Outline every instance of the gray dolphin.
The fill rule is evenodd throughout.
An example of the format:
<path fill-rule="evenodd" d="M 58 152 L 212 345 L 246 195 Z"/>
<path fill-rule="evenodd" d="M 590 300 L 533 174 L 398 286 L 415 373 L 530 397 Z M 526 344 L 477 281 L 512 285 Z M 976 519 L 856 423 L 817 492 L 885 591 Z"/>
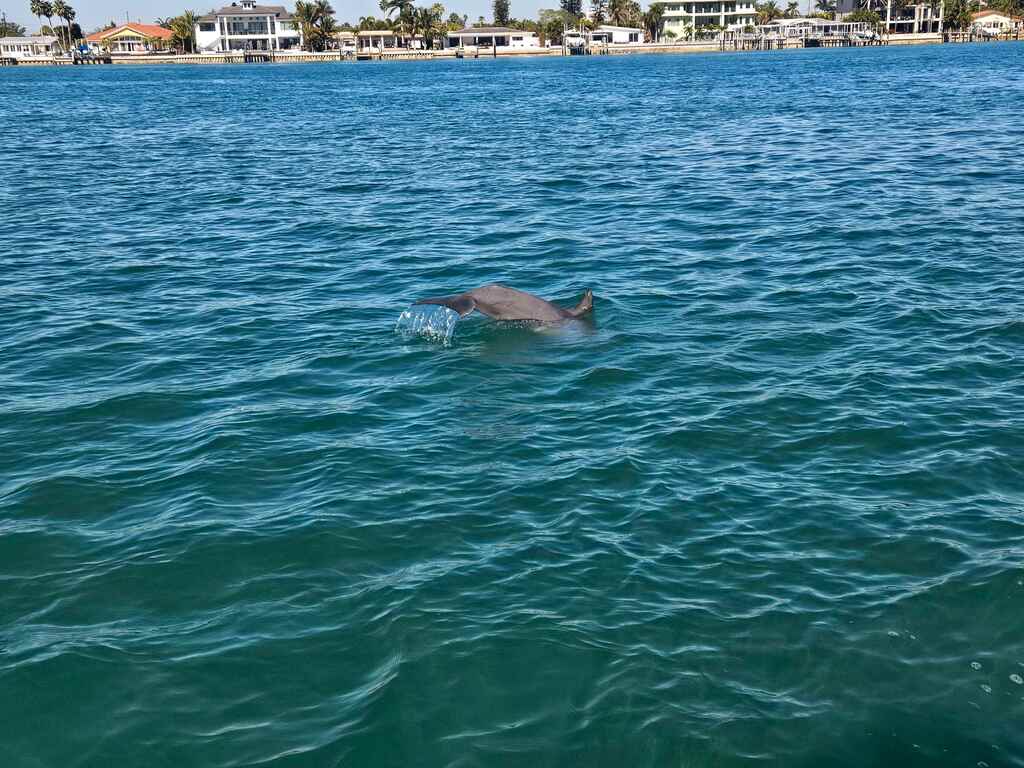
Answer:
<path fill-rule="evenodd" d="M 499 321 L 533 321 L 547 323 L 560 323 L 583 316 L 593 309 L 593 292 L 588 288 L 575 308 L 567 309 L 528 293 L 498 284 L 490 284 L 456 295 L 424 299 L 414 302 L 418 305 L 427 304 L 444 305 L 464 317 L 476 311 Z"/>

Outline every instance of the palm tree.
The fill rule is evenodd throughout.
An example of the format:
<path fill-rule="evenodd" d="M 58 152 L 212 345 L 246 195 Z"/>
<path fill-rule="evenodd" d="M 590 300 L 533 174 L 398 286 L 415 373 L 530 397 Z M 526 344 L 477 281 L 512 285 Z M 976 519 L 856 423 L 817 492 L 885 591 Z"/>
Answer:
<path fill-rule="evenodd" d="M 404 31 L 405 25 L 409 24 L 413 4 L 412 0 L 380 0 L 379 5 L 381 10 L 385 13 L 385 17 L 390 20 L 392 14 L 397 12 L 397 17 L 400 24 L 400 28 Z"/>
<path fill-rule="evenodd" d="M 316 7 L 313 2 L 306 2 L 306 0 L 297 0 L 293 14 L 294 23 L 299 27 L 302 37 L 304 49 L 312 51 L 315 23 L 316 25 Z"/>
<path fill-rule="evenodd" d="M 664 15 L 664 6 L 658 3 L 652 3 L 647 11 L 643 16 L 643 23 L 651 42 L 658 42 Z"/>
<path fill-rule="evenodd" d="M 335 11 L 328 0 L 315 0 L 314 4 L 315 20 L 315 33 L 317 37 L 317 50 L 325 50 L 328 46 L 328 41 L 334 40 L 337 30 L 337 23 L 334 17 Z"/>
<path fill-rule="evenodd" d="M 770 1 L 760 4 L 755 3 L 756 19 L 758 24 L 762 25 L 770 23 L 784 14 L 781 9 L 777 4 L 776 0 L 768 0 Z"/>
<path fill-rule="evenodd" d="M 795 18 L 799 17 L 799 3 L 794 0 L 790 0 L 787 5 L 787 7 L 784 14 L 786 18 Z"/>
<path fill-rule="evenodd" d="M 326 49 L 329 41 L 337 41 L 337 35 L 339 28 L 335 18 L 331 15 L 327 15 L 320 18 L 318 26 L 318 30 L 321 40 L 323 48 Z"/>
<path fill-rule="evenodd" d="M 187 47 L 190 53 L 195 53 L 195 26 L 197 19 L 197 15 L 195 11 L 188 10 L 179 16 L 169 20 L 169 28 L 173 34 L 173 40 L 180 44 L 183 51 Z"/>
<path fill-rule="evenodd" d="M 42 26 L 41 21 L 42 17 L 50 17 L 52 14 L 52 6 L 45 0 L 31 0 L 30 5 L 30 9 L 40 22 L 40 27 Z"/>
<path fill-rule="evenodd" d="M 608 14 L 612 24 L 619 26 L 626 26 L 629 20 L 630 11 L 628 0 L 609 0 L 608 9 Z"/>
<path fill-rule="evenodd" d="M 832 0 L 817 0 L 816 5 L 816 10 L 826 15 L 830 18 L 834 18 L 834 14 L 836 10 L 836 3 Z"/>
<path fill-rule="evenodd" d="M 54 0 L 52 8 L 53 14 L 59 18 L 66 20 L 68 19 L 68 14 L 74 15 L 73 9 L 63 0 Z M 71 45 L 70 40 L 71 34 L 70 25 L 70 21 L 68 21 L 67 30 L 67 47 L 69 50 Z M 60 43 L 64 44 L 63 39 Z M 52 21 L 51 28 L 52 30 Z"/>
<path fill-rule="evenodd" d="M 53 3 L 49 2 L 49 0 L 44 0 L 41 5 L 43 12 L 43 16 L 47 19 L 50 30 L 50 34 L 56 36 L 56 31 L 53 26 L 52 19 L 56 12 L 56 10 Z"/>
<path fill-rule="evenodd" d="M 430 7 L 423 7 L 415 9 L 414 18 L 414 25 L 423 33 L 425 42 L 429 48 L 433 49 L 434 36 L 437 30 L 441 20 L 441 15 L 436 6 Z"/>

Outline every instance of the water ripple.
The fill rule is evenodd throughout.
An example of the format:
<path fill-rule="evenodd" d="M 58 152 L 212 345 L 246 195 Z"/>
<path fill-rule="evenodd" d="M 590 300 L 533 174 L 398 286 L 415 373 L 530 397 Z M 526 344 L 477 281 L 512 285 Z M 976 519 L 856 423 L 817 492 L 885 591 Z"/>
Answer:
<path fill-rule="evenodd" d="M 1020 44 L 700 56 L 345 65 L 6 69 L 1 77 L 0 164 L 0 442 L 0 761 L 4 766 L 181 765 L 819 765 L 1024 766 L 1024 632 L 1019 609 L 1024 590 L 1024 341 Z M 558 330 L 491 324 L 478 316 L 433 326 L 435 337 L 394 332 L 412 301 L 498 281 L 569 304 L 588 286 L 598 295 L 593 324 Z"/>

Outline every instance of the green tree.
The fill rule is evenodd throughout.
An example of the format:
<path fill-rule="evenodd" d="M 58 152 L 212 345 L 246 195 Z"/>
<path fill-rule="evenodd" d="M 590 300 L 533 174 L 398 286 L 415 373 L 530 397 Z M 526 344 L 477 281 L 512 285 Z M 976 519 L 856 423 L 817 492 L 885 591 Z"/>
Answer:
<path fill-rule="evenodd" d="M 881 15 L 876 11 L 872 10 L 858 9 L 846 15 L 843 20 L 852 23 L 862 22 L 877 26 L 881 21 Z"/>
<path fill-rule="evenodd" d="M 969 28 L 972 22 L 972 19 L 967 0 L 951 0 L 945 7 L 945 13 L 944 22 L 946 26 L 953 29 L 962 30 Z"/>
<path fill-rule="evenodd" d="M 800 16 L 799 3 L 795 0 L 790 0 L 787 5 L 784 15 L 785 18 L 796 18 Z"/>
<path fill-rule="evenodd" d="M 379 20 L 372 16 L 360 17 L 357 27 L 358 31 L 376 30 L 390 28 L 390 23 L 386 20 Z"/>
<path fill-rule="evenodd" d="M 50 18 L 52 15 L 52 5 L 46 0 L 30 0 L 30 7 L 31 13 L 40 21 L 40 28 L 42 25 L 42 18 Z"/>
<path fill-rule="evenodd" d="M 422 7 L 415 9 L 415 26 L 424 37 L 424 41 L 428 49 L 433 49 L 436 40 L 442 36 L 443 32 L 442 28 L 443 24 L 442 20 L 444 9 L 440 2 L 428 7 Z"/>
<path fill-rule="evenodd" d="M 52 18 L 55 13 L 54 5 L 48 0 L 43 0 L 39 5 L 41 9 L 43 17 L 47 19 L 50 30 L 50 34 L 53 35 L 53 25 Z"/>
<path fill-rule="evenodd" d="M 562 42 L 565 26 L 572 21 L 566 12 L 560 9 L 541 9 L 538 13 L 538 33 L 542 44 L 549 42 L 558 46 Z"/>
<path fill-rule="evenodd" d="M 991 0 L 987 4 L 987 9 L 995 10 L 1011 16 L 1017 16 L 1024 15 L 1024 0 Z M 972 7 L 970 10 L 974 11 L 979 10 Z"/>
<path fill-rule="evenodd" d="M 71 36 L 71 21 L 75 18 L 76 14 L 73 8 L 63 0 L 55 0 L 52 7 L 53 14 L 66 22 L 66 27 L 63 31 L 62 38 L 62 45 L 66 43 L 66 47 L 69 51 L 72 45 Z"/>
<path fill-rule="evenodd" d="M 315 33 L 317 40 L 317 50 L 324 50 L 336 40 L 337 24 L 335 17 L 335 11 L 328 0 L 315 0 L 314 5 L 316 19 L 315 24 Z"/>
<path fill-rule="evenodd" d="M 582 8 L 582 0 L 560 0 L 560 7 L 564 13 L 575 21 L 583 15 Z"/>
<path fill-rule="evenodd" d="M 643 17 L 643 26 L 649 38 L 650 42 L 658 42 L 660 36 L 664 13 L 664 6 L 659 3 L 652 3 Z"/>
<path fill-rule="evenodd" d="M 26 30 L 24 26 L 13 22 L 2 20 L 0 23 L 0 37 L 22 37 L 26 35 Z"/>
<path fill-rule="evenodd" d="M 509 0 L 493 0 L 493 21 L 496 26 L 507 26 L 509 22 L 510 12 L 510 5 Z"/>
<path fill-rule="evenodd" d="M 410 20 L 413 8 L 413 4 L 412 0 L 380 0 L 379 5 L 380 9 L 384 12 L 386 18 L 390 20 L 393 14 L 396 14 L 400 30 L 405 31 Z"/>
<path fill-rule="evenodd" d="M 837 7 L 835 0 L 817 0 L 815 7 L 820 13 L 825 14 L 824 18 L 834 19 L 834 17 Z"/>
<path fill-rule="evenodd" d="M 777 19 L 783 16 L 783 12 L 775 0 L 769 0 L 768 2 L 762 3 L 754 3 L 757 24 L 768 24 Z"/>
<path fill-rule="evenodd" d="M 628 0 L 609 0 L 608 7 L 608 12 L 612 25 L 627 26 L 629 19 L 629 4 Z"/>
<path fill-rule="evenodd" d="M 330 47 L 334 47 L 337 42 L 337 35 L 339 28 L 335 16 L 328 14 L 323 16 L 318 20 L 317 31 L 319 42 L 319 50 L 324 50 Z"/>
<path fill-rule="evenodd" d="M 589 4 L 590 8 L 591 19 L 595 24 L 600 25 L 606 22 L 608 15 L 608 0 L 590 0 Z"/>
<path fill-rule="evenodd" d="M 190 53 L 195 53 L 195 27 L 197 20 L 197 12 L 188 10 L 180 15 L 169 20 L 169 28 L 172 33 L 172 45 L 179 47 L 182 52 L 188 51 Z"/>
<path fill-rule="evenodd" d="M 337 30 L 337 25 L 334 15 L 334 10 L 328 0 L 297 0 L 293 14 L 294 20 L 301 30 L 305 49 L 312 51 L 323 51 L 334 38 Z"/>
<path fill-rule="evenodd" d="M 295 7 L 293 13 L 293 22 L 299 29 L 302 36 L 303 49 L 312 51 L 316 14 L 314 3 L 303 0 L 296 0 Z"/>

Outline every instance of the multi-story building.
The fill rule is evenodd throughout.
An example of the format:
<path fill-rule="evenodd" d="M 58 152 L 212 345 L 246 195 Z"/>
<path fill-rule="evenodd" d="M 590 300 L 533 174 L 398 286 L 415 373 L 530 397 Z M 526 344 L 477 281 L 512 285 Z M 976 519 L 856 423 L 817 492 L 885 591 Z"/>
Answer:
<path fill-rule="evenodd" d="M 254 0 L 241 0 L 199 18 L 196 25 L 196 40 L 198 50 L 207 52 L 241 50 L 282 50 L 302 47 L 302 35 L 291 14 L 282 6 L 258 6 Z"/>
<path fill-rule="evenodd" d="M 680 38 L 691 38 L 703 28 L 714 27 L 725 29 L 735 25 L 741 26 L 754 25 L 756 21 L 756 13 L 753 0 L 719 0 L 712 2 L 703 0 L 692 2 L 667 2 L 662 5 L 664 9 L 662 34 L 668 30 Z"/>

